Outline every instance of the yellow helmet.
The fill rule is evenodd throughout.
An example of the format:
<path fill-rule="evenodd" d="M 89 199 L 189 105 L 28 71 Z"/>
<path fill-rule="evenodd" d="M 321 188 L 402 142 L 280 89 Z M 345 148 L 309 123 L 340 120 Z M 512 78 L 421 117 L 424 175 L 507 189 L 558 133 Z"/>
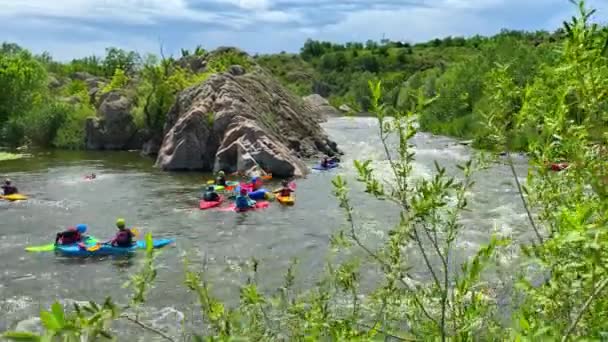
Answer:
<path fill-rule="evenodd" d="M 118 218 L 116 222 L 116 226 L 119 228 L 124 228 L 126 223 L 125 224 L 125 220 L 122 218 Z"/>

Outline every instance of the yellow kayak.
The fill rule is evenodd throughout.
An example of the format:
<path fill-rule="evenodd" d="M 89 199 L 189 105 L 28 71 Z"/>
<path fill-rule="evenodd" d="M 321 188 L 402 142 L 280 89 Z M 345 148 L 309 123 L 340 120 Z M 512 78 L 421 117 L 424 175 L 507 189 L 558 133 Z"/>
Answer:
<path fill-rule="evenodd" d="M 286 205 L 294 205 L 295 203 L 295 196 L 291 195 L 292 196 L 276 196 L 276 198 L 281 204 Z"/>
<path fill-rule="evenodd" d="M 5 195 L 0 195 L 0 199 L 8 200 L 9 201 L 13 201 L 26 200 L 29 198 L 25 195 L 21 194 L 11 194 L 13 195 L 9 195 L 3 196 Z"/>

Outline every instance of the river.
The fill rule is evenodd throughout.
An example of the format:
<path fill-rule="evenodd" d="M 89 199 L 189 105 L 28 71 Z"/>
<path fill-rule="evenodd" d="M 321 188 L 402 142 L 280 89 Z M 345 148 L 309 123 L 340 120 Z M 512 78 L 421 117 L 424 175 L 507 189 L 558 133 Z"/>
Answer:
<path fill-rule="evenodd" d="M 152 324 L 173 331 L 179 330 L 179 319 L 189 314 L 195 300 L 183 287 L 183 259 L 186 254 L 198 264 L 206 258 L 209 278 L 214 282 L 214 293 L 229 300 L 238 298 L 237 286 L 244 276 L 237 271 L 253 256 L 260 261 L 260 282 L 263 288 L 274 289 L 282 283 L 282 276 L 292 257 L 299 258 L 298 276 L 303 287 L 312 283 L 323 268 L 330 235 L 346 223 L 331 192 L 331 179 L 337 174 L 343 174 L 353 187 L 353 199 L 362 236 L 372 245 L 386 237 L 386 232 L 396 221 L 396 211 L 388 202 L 371 199 L 355 184 L 356 173 L 352 164 L 353 159 L 373 159 L 377 168 L 386 171 L 386 163 L 378 137 L 375 118 L 332 118 L 323 127 L 345 153 L 341 168 L 328 172 L 317 172 L 297 181 L 297 204 L 291 208 L 273 204 L 265 211 L 240 214 L 195 209 L 201 187 L 210 176 L 198 173 L 165 173 L 153 168 L 153 161 L 139 156 L 137 152 L 34 152 L 30 158 L 0 162 L 0 176 L 9 176 L 30 200 L 22 202 L 0 202 L 0 259 L 3 265 L 0 275 L 0 330 L 35 327 L 37 313 L 55 300 L 69 301 L 102 300 L 109 294 L 119 302 L 126 303 L 130 292 L 121 287 L 137 268 L 139 259 L 106 258 L 68 259 L 49 253 L 26 253 L 23 247 L 49 243 L 63 227 L 80 223 L 89 224 L 89 233 L 99 238 L 107 238 L 115 233 L 114 223 L 117 217 L 123 217 L 142 232 L 151 232 L 156 237 L 175 237 L 177 243 L 162 250 L 157 259 L 159 271 L 155 287 L 150 293 L 147 312 Z M 457 253 L 461 258 L 470 255 L 496 231 L 523 241 L 531 236 L 510 170 L 506 165 L 498 163 L 475 175 L 476 185 L 470 196 L 470 211 L 462 219 L 465 229 L 457 241 Z M 417 153 L 414 173 L 421 178 L 433 174 L 435 160 L 456 175 L 456 164 L 465 162 L 471 156 L 471 149 L 456 143 L 453 139 L 420 132 L 412 141 Z M 516 157 L 516 167 L 523 182 L 526 171 L 526 160 Z M 97 181 L 84 181 L 83 175 L 97 172 Z"/>

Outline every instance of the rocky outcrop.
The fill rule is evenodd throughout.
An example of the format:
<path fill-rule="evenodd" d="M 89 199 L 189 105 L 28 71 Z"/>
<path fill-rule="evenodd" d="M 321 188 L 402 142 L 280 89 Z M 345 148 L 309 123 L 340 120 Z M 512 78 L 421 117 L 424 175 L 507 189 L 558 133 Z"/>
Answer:
<path fill-rule="evenodd" d="M 256 169 L 262 168 L 279 177 L 302 176 L 309 171 L 300 158 L 314 157 L 320 154 L 335 155 L 339 153 L 336 144 L 329 140 L 315 118 L 315 110 L 311 105 L 292 95 L 262 69 L 256 66 L 248 73 L 238 66 L 233 66 L 225 73 L 211 76 L 206 82 L 182 91 L 167 116 L 164 138 L 155 165 L 166 170 L 198 170 L 254 173 Z"/>
<path fill-rule="evenodd" d="M 113 91 L 105 94 L 100 97 L 100 104 L 96 118 L 89 118 L 86 123 L 85 130 L 85 141 L 87 149 L 100 150 L 116 150 L 137 149 L 142 147 L 142 140 L 139 136 L 131 114 L 132 102 L 125 95 L 118 91 Z"/>
<path fill-rule="evenodd" d="M 329 103 L 326 99 L 321 96 L 317 94 L 313 94 L 302 98 L 312 109 L 313 114 L 318 122 L 323 122 L 327 121 L 328 117 L 332 116 L 336 116 L 340 115 L 339 111 Z"/>

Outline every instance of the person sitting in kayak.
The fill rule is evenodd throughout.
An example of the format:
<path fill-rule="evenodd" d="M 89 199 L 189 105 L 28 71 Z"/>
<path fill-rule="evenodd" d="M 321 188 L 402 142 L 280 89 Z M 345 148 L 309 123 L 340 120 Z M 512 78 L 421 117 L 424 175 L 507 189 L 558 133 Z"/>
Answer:
<path fill-rule="evenodd" d="M 283 180 L 282 183 L 283 188 L 282 188 L 278 190 L 274 191 L 274 193 L 278 193 L 280 197 L 290 197 L 291 195 L 291 193 L 296 192 L 290 188 L 287 180 Z"/>
<path fill-rule="evenodd" d="M 125 219 L 120 218 L 116 221 L 116 225 L 119 230 L 113 239 L 109 242 L 112 246 L 117 247 L 131 247 L 134 243 L 133 238 L 135 235 L 130 229 L 126 228 Z"/>
<path fill-rule="evenodd" d="M 250 185 L 251 183 L 252 187 L 252 191 L 255 191 L 261 188 L 262 186 L 262 182 L 260 177 L 255 176 L 253 177 L 252 177 Z"/>
<path fill-rule="evenodd" d="M 218 176 L 216 179 L 216 184 L 222 186 L 227 186 L 226 179 L 224 171 L 220 171 L 218 172 Z"/>
<path fill-rule="evenodd" d="M 85 233 L 88 227 L 84 224 L 80 224 L 74 227 L 71 227 L 64 231 L 59 233 L 57 233 L 55 243 L 57 245 L 68 245 L 78 243 L 85 239 L 84 233 Z"/>
<path fill-rule="evenodd" d="M 220 197 L 215 191 L 215 187 L 212 185 L 208 187 L 206 192 L 203 195 L 203 200 L 207 202 L 215 202 L 220 201 Z"/>
<path fill-rule="evenodd" d="M 18 194 L 18 189 L 13 185 L 12 184 L 10 179 L 6 179 L 5 182 L 5 184 L 1 187 L 3 191 L 3 195 L 7 196 L 9 195 Z"/>
<path fill-rule="evenodd" d="M 322 160 L 320 164 L 321 167 L 324 168 L 328 168 L 329 164 L 329 160 L 327 156 L 325 156 Z"/>
<path fill-rule="evenodd" d="M 235 205 L 237 209 L 247 209 L 251 208 L 255 206 L 256 202 L 250 198 L 249 197 L 246 189 L 242 188 L 240 190 L 240 195 L 236 197 L 235 201 Z"/>

